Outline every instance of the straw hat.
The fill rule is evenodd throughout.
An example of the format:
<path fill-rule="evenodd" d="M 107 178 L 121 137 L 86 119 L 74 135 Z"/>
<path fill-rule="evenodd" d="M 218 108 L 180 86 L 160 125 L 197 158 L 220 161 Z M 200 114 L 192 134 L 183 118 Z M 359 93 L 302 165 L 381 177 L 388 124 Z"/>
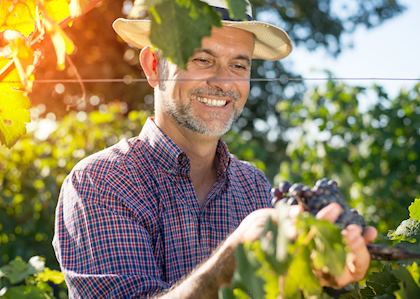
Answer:
<path fill-rule="evenodd" d="M 284 58 L 289 55 L 292 50 L 292 44 L 290 39 L 286 32 L 282 29 L 269 23 L 254 21 L 252 15 L 252 9 L 250 3 L 246 0 L 248 2 L 246 12 L 248 21 L 239 21 L 230 19 L 226 0 L 201 0 L 216 9 L 221 15 L 222 22 L 223 26 L 228 26 L 238 28 L 253 33 L 255 37 L 255 46 L 253 56 L 254 59 L 277 60 Z M 113 23 L 113 28 L 124 41 L 133 46 L 140 48 L 151 44 L 149 36 L 151 21 L 146 19 L 130 19 L 118 18 Z"/>

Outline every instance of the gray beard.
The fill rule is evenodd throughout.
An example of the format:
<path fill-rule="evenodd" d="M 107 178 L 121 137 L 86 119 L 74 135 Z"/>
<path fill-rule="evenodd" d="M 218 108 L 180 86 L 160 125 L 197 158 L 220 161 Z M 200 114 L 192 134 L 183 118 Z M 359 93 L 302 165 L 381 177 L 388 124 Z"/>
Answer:
<path fill-rule="evenodd" d="M 177 105 L 173 102 L 169 101 L 165 101 L 164 106 L 165 111 L 174 119 L 177 124 L 194 132 L 208 136 L 216 137 L 220 137 L 227 133 L 231 129 L 233 122 L 238 119 L 242 111 L 236 111 L 231 117 L 224 125 L 223 127 L 217 130 L 209 127 L 205 122 L 200 120 L 194 116 L 191 107 L 191 103 L 184 105 Z M 216 113 L 214 117 L 217 117 Z"/>

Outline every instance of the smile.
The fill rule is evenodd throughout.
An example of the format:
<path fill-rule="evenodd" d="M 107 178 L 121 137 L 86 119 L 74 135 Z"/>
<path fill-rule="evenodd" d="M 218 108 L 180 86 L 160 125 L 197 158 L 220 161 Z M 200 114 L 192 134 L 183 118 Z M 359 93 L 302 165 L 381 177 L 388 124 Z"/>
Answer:
<path fill-rule="evenodd" d="M 203 97 L 201 97 L 197 96 L 196 98 L 199 102 L 204 104 L 208 106 L 217 107 L 221 107 L 226 105 L 227 101 L 225 100 L 215 99 L 211 99 Z"/>

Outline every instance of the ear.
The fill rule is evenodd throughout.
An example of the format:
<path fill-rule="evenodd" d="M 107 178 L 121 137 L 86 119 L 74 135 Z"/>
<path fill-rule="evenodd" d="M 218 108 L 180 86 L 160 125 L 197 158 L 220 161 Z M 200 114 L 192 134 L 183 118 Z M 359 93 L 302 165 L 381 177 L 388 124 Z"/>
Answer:
<path fill-rule="evenodd" d="M 141 51 L 139 55 L 140 64 L 146 76 L 148 82 L 150 86 L 154 88 L 155 87 L 159 84 L 159 76 L 158 72 L 157 67 L 158 58 L 155 51 L 153 51 L 149 46 L 145 46 Z"/>

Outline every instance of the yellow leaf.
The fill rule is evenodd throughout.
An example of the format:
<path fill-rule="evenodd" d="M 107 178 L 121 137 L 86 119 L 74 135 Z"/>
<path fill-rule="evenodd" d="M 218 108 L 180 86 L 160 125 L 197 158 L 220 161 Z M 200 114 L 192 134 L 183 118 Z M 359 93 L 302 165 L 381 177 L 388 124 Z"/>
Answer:
<path fill-rule="evenodd" d="M 43 5 L 48 18 L 58 23 L 69 17 L 70 15 L 69 1 L 67 0 L 44 0 L 44 4 Z"/>
<path fill-rule="evenodd" d="M 23 87 L 19 82 L 19 76 L 16 70 L 13 70 L 4 80 L 0 85 L 0 143 L 9 147 L 13 146 L 20 136 L 26 133 L 26 123 L 30 121 L 30 115 L 29 111 L 30 103 L 27 93 L 23 91 Z M 5 64 L 6 60 L 3 58 L 0 62 L 0 68 Z M 14 83 L 6 83 L 11 81 Z"/>
<path fill-rule="evenodd" d="M 11 56 L 14 62 L 16 69 L 18 72 L 20 80 L 25 88 L 25 90 L 30 91 L 32 88 L 32 83 L 31 76 L 34 70 L 34 62 L 35 58 L 33 49 L 26 43 L 26 40 L 18 35 L 16 35 L 16 38 L 9 41 L 9 45 Z"/>
<path fill-rule="evenodd" d="M 21 33 L 27 38 L 35 29 L 36 11 L 36 4 L 35 0 L 18 1 L 8 0 L 0 0 L 0 32 L 4 31 L 8 29 L 17 31 Z"/>
<path fill-rule="evenodd" d="M 46 27 L 47 31 L 50 36 L 55 49 L 56 54 L 57 58 L 57 65 L 58 69 L 63 70 L 65 65 L 65 54 L 70 55 L 74 50 L 74 45 L 72 41 L 57 23 L 47 20 L 46 21 Z"/>
<path fill-rule="evenodd" d="M 70 10 L 70 15 L 74 18 L 80 16 L 83 12 L 84 9 L 89 2 L 89 0 L 70 0 L 70 6 L 69 4 Z"/>

